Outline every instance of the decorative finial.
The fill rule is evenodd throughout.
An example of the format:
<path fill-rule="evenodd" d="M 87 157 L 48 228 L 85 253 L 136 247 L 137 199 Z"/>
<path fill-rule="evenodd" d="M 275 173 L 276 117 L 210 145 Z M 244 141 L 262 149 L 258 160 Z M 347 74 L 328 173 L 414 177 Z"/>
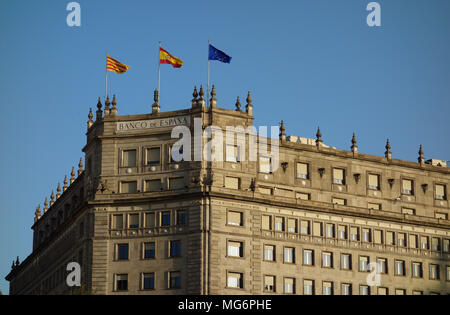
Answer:
<path fill-rule="evenodd" d="M 113 95 L 112 106 L 111 111 L 110 109 L 110 113 L 112 116 L 116 116 L 118 111 L 117 110 L 116 104 L 117 105 L 116 95 Z"/>
<path fill-rule="evenodd" d="M 391 147 L 390 142 L 388 137 L 386 144 L 385 149 L 386 147 L 385 156 L 386 158 L 390 160 L 392 157 Z"/>
<path fill-rule="evenodd" d="M 418 161 L 422 166 L 425 163 L 424 154 L 423 148 L 421 144 L 420 147 L 418 154 L 419 153 Z"/>
<path fill-rule="evenodd" d="M 43 208 L 44 212 L 45 214 L 48 210 L 48 200 L 49 199 L 45 198 L 44 205 L 44 210 Z"/>
<path fill-rule="evenodd" d="M 37 209 L 36 207 L 34 222 L 36 222 L 40 219 L 42 214 L 41 213 L 40 205 L 38 205 Z"/>
<path fill-rule="evenodd" d="M 158 114 L 160 111 L 159 96 L 159 92 L 160 91 L 156 90 L 154 92 L 154 104 L 152 106 L 152 114 Z"/>
<path fill-rule="evenodd" d="M 50 198 L 50 207 L 53 206 L 55 199 L 54 191 L 52 189 L 52 192 Z"/>
<path fill-rule="evenodd" d="M 57 190 L 56 199 L 59 199 L 61 195 L 61 186 L 59 182 L 58 185 Z"/>
<path fill-rule="evenodd" d="M 15 268 L 15 264 L 13 259 L 11 269 L 13 270 Z"/>
<path fill-rule="evenodd" d="M 210 103 L 211 107 L 217 107 L 217 102 L 215 86 L 213 84 L 212 86 L 211 96 Z"/>
<path fill-rule="evenodd" d="M 201 84 L 199 95 L 200 99 L 204 99 L 204 91 L 202 86 Z"/>
<path fill-rule="evenodd" d="M 91 107 L 88 115 L 88 120 L 89 118 L 87 125 L 88 123 L 88 129 L 92 126 L 94 122 L 93 122 L 92 118 L 93 118 L 92 108 Z"/>
<path fill-rule="evenodd" d="M 285 125 L 283 119 L 280 124 L 280 134 L 279 136 L 280 140 L 284 141 L 286 140 L 286 136 L 285 131 L 286 130 Z"/>
<path fill-rule="evenodd" d="M 193 97 L 192 102 L 192 106 L 193 108 L 197 106 L 197 102 L 198 94 L 196 86 L 195 85 L 194 90 L 192 95 Z"/>
<path fill-rule="evenodd" d="M 236 111 L 241 111 L 241 105 L 239 96 L 238 95 L 237 100 L 235 105 L 236 107 Z"/>
<path fill-rule="evenodd" d="M 98 100 L 97 107 L 98 108 L 96 112 L 96 120 L 98 121 L 102 119 L 102 106 L 101 99 L 99 96 Z"/>
<path fill-rule="evenodd" d="M 66 174 L 64 179 L 63 186 L 63 192 L 65 192 L 67 190 L 68 186 L 68 179 Z"/>
<path fill-rule="evenodd" d="M 16 261 L 16 267 L 20 265 L 19 256 L 17 256 Z"/>
<path fill-rule="evenodd" d="M 322 134 L 320 128 L 320 127 L 319 125 L 316 135 L 316 146 L 319 147 L 321 146 L 319 145 L 321 145 L 323 141 L 322 140 Z"/>
<path fill-rule="evenodd" d="M 353 133 L 352 142 L 352 144 L 351 149 L 353 153 L 357 153 L 358 151 L 357 141 L 355 133 Z"/>
<path fill-rule="evenodd" d="M 71 185 L 75 180 L 75 167 L 72 167 L 72 170 L 70 176 L 71 174 L 70 183 Z"/>
<path fill-rule="evenodd" d="M 204 97 L 205 95 L 202 85 L 200 86 L 199 95 L 199 99 L 197 101 L 197 105 L 202 108 L 205 106 L 205 101 Z"/>
<path fill-rule="evenodd" d="M 83 171 L 83 161 L 81 157 L 80 160 L 80 161 L 78 165 L 79 169 L 78 170 L 78 176 L 80 176 Z"/>
<path fill-rule="evenodd" d="M 251 95 L 249 90 L 248 95 L 246 99 L 247 104 L 246 105 L 246 113 L 251 116 L 252 116 L 252 108 L 253 108 Z"/>
<path fill-rule="evenodd" d="M 107 95 L 105 103 L 105 116 L 110 114 L 110 102 L 109 95 Z"/>

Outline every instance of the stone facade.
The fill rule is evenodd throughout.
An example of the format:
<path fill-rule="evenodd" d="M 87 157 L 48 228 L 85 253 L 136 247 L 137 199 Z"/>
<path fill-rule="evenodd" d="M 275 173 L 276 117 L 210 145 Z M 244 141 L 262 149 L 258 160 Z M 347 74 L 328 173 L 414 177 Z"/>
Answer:
<path fill-rule="evenodd" d="M 450 185 L 450 168 L 427 164 L 420 149 L 418 163 L 393 159 L 388 142 L 385 158 L 358 153 L 355 135 L 349 152 L 323 145 L 320 129 L 315 140 L 286 136 L 284 122 L 280 129 L 279 166 L 276 170 L 266 169 L 260 160 L 250 162 L 248 145 L 244 160 L 173 162 L 170 157 L 172 145 L 178 140 L 170 137 L 174 126 L 186 126 L 194 136 L 196 128 L 236 126 L 253 127 L 253 104 L 249 93 L 244 113 L 238 98 L 235 111 L 217 107 L 215 88 L 208 108 L 202 90 L 195 90 L 191 109 L 160 113 L 157 92 L 152 114 L 118 116 L 115 96 L 111 108 L 108 99 L 104 108 L 99 99 L 95 122 L 91 110 L 88 123 L 87 143 L 84 148 L 86 169 L 81 163 L 77 179 L 72 172 L 70 181 L 44 209 L 37 208 L 34 226 L 33 251 L 24 262 L 14 264 L 8 278 L 11 294 L 62 294 L 70 292 L 66 284 L 68 262 L 79 262 L 83 292 L 97 294 L 340 294 L 450 294 L 450 230 L 448 192 Z M 367 287 L 365 262 L 380 262 L 381 282 L 378 287 Z M 208 142 L 204 137 L 200 143 L 191 143 L 192 155 Z"/>

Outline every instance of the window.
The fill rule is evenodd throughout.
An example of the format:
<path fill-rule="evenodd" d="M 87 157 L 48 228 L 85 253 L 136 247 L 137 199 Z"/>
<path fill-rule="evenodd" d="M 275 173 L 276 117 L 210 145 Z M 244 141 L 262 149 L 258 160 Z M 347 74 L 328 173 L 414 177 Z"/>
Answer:
<path fill-rule="evenodd" d="M 446 198 L 446 189 L 445 185 L 440 184 L 436 184 L 435 187 L 435 199 L 441 200 L 445 200 Z"/>
<path fill-rule="evenodd" d="M 373 210 L 381 210 L 381 204 L 373 203 L 368 203 L 368 209 Z"/>
<path fill-rule="evenodd" d="M 428 237 L 426 236 L 421 236 L 421 249 L 426 250 L 429 248 L 428 242 L 429 244 Z"/>
<path fill-rule="evenodd" d="M 284 231 L 284 218 L 282 217 L 276 217 L 275 220 L 275 231 Z"/>
<path fill-rule="evenodd" d="M 242 212 L 232 211 L 228 211 L 227 222 L 228 225 L 239 226 L 243 226 L 243 214 Z"/>
<path fill-rule="evenodd" d="M 117 260 L 128 260 L 129 256 L 129 245 L 127 244 L 117 244 Z"/>
<path fill-rule="evenodd" d="M 446 213 L 442 213 L 436 212 L 435 214 L 435 218 L 443 220 L 448 220 L 448 215 Z"/>
<path fill-rule="evenodd" d="M 378 258 L 377 261 L 377 272 L 381 274 L 387 274 L 388 272 L 387 259 L 383 258 Z"/>
<path fill-rule="evenodd" d="M 234 189 L 239 189 L 240 187 L 240 180 L 239 178 L 231 177 L 225 177 L 225 185 L 224 183 L 225 188 Z"/>
<path fill-rule="evenodd" d="M 273 194 L 273 190 L 271 188 L 267 187 L 258 187 L 259 194 L 260 193 L 266 195 L 271 195 Z"/>
<path fill-rule="evenodd" d="M 366 296 L 370 295 L 370 290 L 369 286 L 363 285 L 361 285 L 360 288 L 360 295 L 362 296 Z"/>
<path fill-rule="evenodd" d="M 132 150 L 124 150 L 122 153 L 122 166 L 125 167 L 136 167 L 137 163 L 136 164 L 137 158 L 136 160 L 137 153 L 136 155 L 137 151 L 134 149 Z"/>
<path fill-rule="evenodd" d="M 363 228 L 362 231 L 362 241 L 365 242 L 371 242 L 371 233 L 370 229 Z"/>
<path fill-rule="evenodd" d="M 312 250 L 304 250 L 303 253 L 303 264 L 306 265 L 312 266 L 314 265 L 314 261 L 313 257 L 314 251 Z"/>
<path fill-rule="evenodd" d="M 441 249 L 440 242 L 440 238 L 436 238 L 434 237 L 432 238 L 431 247 L 432 251 L 440 251 Z"/>
<path fill-rule="evenodd" d="M 380 230 L 374 230 L 374 243 L 377 244 L 383 244 L 383 232 Z"/>
<path fill-rule="evenodd" d="M 339 225 L 338 228 L 338 238 L 341 239 L 347 239 L 347 226 Z"/>
<path fill-rule="evenodd" d="M 295 249 L 290 247 L 285 247 L 284 250 L 284 263 L 295 263 Z"/>
<path fill-rule="evenodd" d="M 390 231 L 387 231 L 386 234 L 386 244 L 389 245 L 395 245 L 395 233 Z"/>
<path fill-rule="evenodd" d="M 417 248 L 418 246 L 418 236 L 416 235 L 410 234 L 409 237 L 409 247 L 412 248 Z"/>
<path fill-rule="evenodd" d="M 346 205 L 346 200 L 341 198 L 332 198 L 332 202 L 333 204 L 342 205 Z"/>
<path fill-rule="evenodd" d="M 327 268 L 333 268 L 333 256 L 331 252 L 323 252 L 322 255 L 322 267 Z"/>
<path fill-rule="evenodd" d="M 304 295 L 314 295 L 314 280 L 304 280 Z"/>
<path fill-rule="evenodd" d="M 397 244 L 398 246 L 402 247 L 406 247 L 406 234 L 404 233 L 398 233 Z"/>
<path fill-rule="evenodd" d="M 176 219 L 177 225 L 186 225 L 187 223 L 187 212 L 184 210 L 177 210 L 176 213 Z"/>
<path fill-rule="evenodd" d="M 304 193 L 298 193 L 297 191 L 296 195 L 296 199 L 305 200 L 310 200 L 310 194 Z"/>
<path fill-rule="evenodd" d="M 181 255 L 181 242 L 180 240 L 176 240 L 174 241 L 170 241 L 169 244 L 169 257 L 180 257 Z"/>
<path fill-rule="evenodd" d="M 154 148 L 150 148 L 146 150 L 146 165 L 159 165 L 160 163 L 160 148 L 158 147 Z"/>
<path fill-rule="evenodd" d="M 117 229 L 119 230 L 123 229 L 123 215 L 113 215 L 113 224 L 112 222 L 113 229 Z"/>
<path fill-rule="evenodd" d="M 395 260 L 395 275 L 398 276 L 405 276 L 405 261 L 397 260 Z"/>
<path fill-rule="evenodd" d="M 423 291 L 413 290 L 412 293 L 412 295 L 423 295 Z"/>
<path fill-rule="evenodd" d="M 170 211 L 166 211 L 161 213 L 161 226 L 170 226 L 171 224 L 171 215 Z"/>
<path fill-rule="evenodd" d="M 341 295 L 352 295 L 352 286 L 351 284 L 343 283 L 345 284 L 341 284 Z"/>
<path fill-rule="evenodd" d="M 182 189 L 186 186 L 185 185 L 184 177 L 176 177 L 172 178 L 169 178 L 169 189 L 172 190 Z"/>
<path fill-rule="evenodd" d="M 243 288 L 243 275 L 244 274 L 240 273 L 229 272 L 227 276 L 227 286 L 230 288 Z"/>
<path fill-rule="evenodd" d="M 388 295 L 388 289 L 384 287 L 378 287 L 378 295 Z"/>
<path fill-rule="evenodd" d="M 144 249 L 143 258 L 146 259 L 154 259 L 155 257 L 155 242 L 148 242 L 144 243 Z"/>
<path fill-rule="evenodd" d="M 121 182 L 121 193 L 136 193 L 137 191 L 137 181 L 132 181 L 128 182 Z"/>
<path fill-rule="evenodd" d="M 413 262 L 412 265 L 412 277 L 417 278 L 422 278 L 422 263 L 417 262 Z"/>
<path fill-rule="evenodd" d="M 308 164 L 304 163 L 297 163 L 297 178 L 302 179 L 309 179 L 309 169 Z"/>
<path fill-rule="evenodd" d="M 318 222 L 314 222 L 313 225 L 313 236 L 321 237 L 323 234 L 322 230 L 323 226 L 322 223 Z"/>
<path fill-rule="evenodd" d="M 310 234 L 310 222 L 308 221 L 301 221 L 300 226 L 300 230 L 301 234 L 308 235 Z"/>
<path fill-rule="evenodd" d="M 362 272 L 369 272 L 369 257 L 367 256 L 360 256 L 359 259 L 359 271 Z"/>
<path fill-rule="evenodd" d="M 289 218 L 288 220 L 288 224 L 287 231 L 290 233 L 297 233 L 297 220 L 295 219 Z"/>
<path fill-rule="evenodd" d="M 265 276 L 264 279 L 264 291 L 269 292 L 276 292 L 275 285 L 275 276 Z"/>
<path fill-rule="evenodd" d="M 271 161 L 271 157 L 264 156 L 260 156 L 259 161 L 259 169 L 261 173 L 272 173 Z"/>
<path fill-rule="evenodd" d="M 236 162 L 240 161 L 239 147 L 235 145 L 226 145 L 226 161 L 229 162 Z"/>
<path fill-rule="evenodd" d="M 119 274 L 115 276 L 116 280 L 116 284 L 115 285 L 116 291 L 127 291 L 128 289 L 128 275 L 126 274 Z"/>
<path fill-rule="evenodd" d="M 272 223 L 271 225 L 272 217 L 267 215 L 262 215 L 262 229 L 265 230 L 271 230 L 272 228 Z"/>
<path fill-rule="evenodd" d="M 334 230 L 334 224 L 326 224 L 326 237 L 329 238 L 334 238 L 335 233 Z"/>
<path fill-rule="evenodd" d="M 333 168 L 333 183 L 335 184 L 339 184 L 344 185 L 345 183 L 345 170 L 343 169 L 339 169 L 335 168 L 334 170 Z"/>
<path fill-rule="evenodd" d="M 161 185 L 161 181 L 160 179 L 156 179 L 154 180 L 149 180 L 145 181 L 146 189 L 147 192 L 156 192 L 161 191 L 162 187 Z"/>
<path fill-rule="evenodd" d="M 232 241 L 228 241 L 228 244 L 227 255 L 231 257 L 243 257 L 243 243 L 241 242 Z"/>
<path fill-rule="evenodd" d="M 415 210 L 410 208 L 402 208 L 402 213 L 408 215 L 415 215 Z"/>
<path fill-rule="evenodd" d="M 265 245 L 264 248 L 264 260 L 267 261 L 275 261 L 275 246 L 271 245 Z"/>
<path fill-rule="evenodd" d="M 184 161 L 184 146 L 179 148 L 179 150 L 178 152 L 173 150 L 173 146 L 171 147 L 169 147 L 169 159 L 170 163 L 177 163 L 183 161 Z M 181 156 L 181 160 L 177 161 L 175 161 L 173 155 L 176 155 L 174 154 L 179 154 Z"/>
<path fill-rule="evenodd" d="M 351 262 L 351 255 L 349 254 L 341 254 L 341 269 L 344 270 L 351 270 L 352 265 Z"/>
<path fill-rule="evenodd" d="M 139 228 L 139 214 L 130 214 L 129 217 L 129 223 L 128 227 L 131 229 L 135 229 Z"/>
<path fill-rule="evenodd" d="M 142 276 L 143 277 L 142 282 L 142 289 L 145 290 L 152 290 L 156 288 L 154 286 L 155 282 L 155 277 L 154 273 L 143 273 Z"/>
<path fill-rule="evenodd" d="M 325 295 L 333 295 L 333 282 L 323 282 L 322 287 L 323 287 L 322 294 Z"/>
<path fill-rule="evenodd" d="M 439 265 L 434 264 L 430 264 L 429 267 L 429 276 L 430 280 L 438 280 L 440 279 L 439 272 Z"/>
<path fill-rule="evenodd" d="M 404 179 L 402 181 L 402 194 L 408 195 L 412 195 L 414 194 L 413 187 L 413 182 L 412 180 Z"/>
<path fill-rule="evenodd" d="M 295 294 L 295 279 L 293 278 L 285 278 L 284 281 L 284 293 L 287 294 Z"/>
<path fill-rule="evenodd" d="M 174 272 L 169 272 L 169 289 L 177 289 L 181 287 L 181 276 L 180 272 L 176 271 Z"/>
<path fill-rule="evenodd" d="M 449 253 L 450 251 L 450 240 L 448 239 L 444 239 L 443 242 L 443 252 Z"/>
<path fill-rule="evenodd" d="M 369 174 L 368 177 L 368 188 L 374 190 L 380 190 L 380 176 L 375 174 Z"/>
<path fill-rule="evenodd" d="M 406 295 L 406 290 L 402 289 L 395 289 L 395 295 Z"/>
<path fill-rule="evenodd" d="M 357 227 L 350 227 L 350 240 L 355 241 L 359 241 L 359 228 Z"/>
<path fill-rule="evenodd" d="M 450 266 L 446 266 L 446 281 L 450 281 Z"/>

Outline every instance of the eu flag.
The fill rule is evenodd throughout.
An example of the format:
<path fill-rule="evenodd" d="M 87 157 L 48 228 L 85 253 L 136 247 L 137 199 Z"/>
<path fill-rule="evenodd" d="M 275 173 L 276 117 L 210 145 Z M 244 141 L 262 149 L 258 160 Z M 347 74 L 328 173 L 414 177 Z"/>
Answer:
<path fill-rule="evenodd" d="M 209 46 L 209 56 L 208 60 L 217 60 L 226 63 L 230 63 L 232 58 L 223 52 L 215 48 L 214 46 L 210 45 Z"/>

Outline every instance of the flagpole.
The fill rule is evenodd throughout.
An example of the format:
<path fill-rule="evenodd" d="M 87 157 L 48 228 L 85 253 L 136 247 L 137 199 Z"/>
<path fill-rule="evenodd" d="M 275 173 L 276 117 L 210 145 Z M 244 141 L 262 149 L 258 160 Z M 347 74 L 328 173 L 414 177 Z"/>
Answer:
<path fill-rule="evenodd" d="M 160 92 L 160 63 L 161 65 L 160 60 L 160 53 L 161 45 L 161 41 L 159 41 L 158 58 L 158 89 L 159 97 L 161 93 Z"/>
<path fill-rule="evenodd" d="M 209 106 L 209 95 L 210 79 L 210 65 L 209 54 L 210 40 L 208 40 L 208 71 L 207 88 L 207 106 Z"/>
<path fill-rule="evenodd" d="M 107 60 L 108 54 L 106 50 L 106 64 L 105 79 L 105 101 L 106 103 L 107 93 L 107 87 L 108 81 L 107 79 L 108 75 L 107 77 L 108 73 L 107 64 Z"/>

